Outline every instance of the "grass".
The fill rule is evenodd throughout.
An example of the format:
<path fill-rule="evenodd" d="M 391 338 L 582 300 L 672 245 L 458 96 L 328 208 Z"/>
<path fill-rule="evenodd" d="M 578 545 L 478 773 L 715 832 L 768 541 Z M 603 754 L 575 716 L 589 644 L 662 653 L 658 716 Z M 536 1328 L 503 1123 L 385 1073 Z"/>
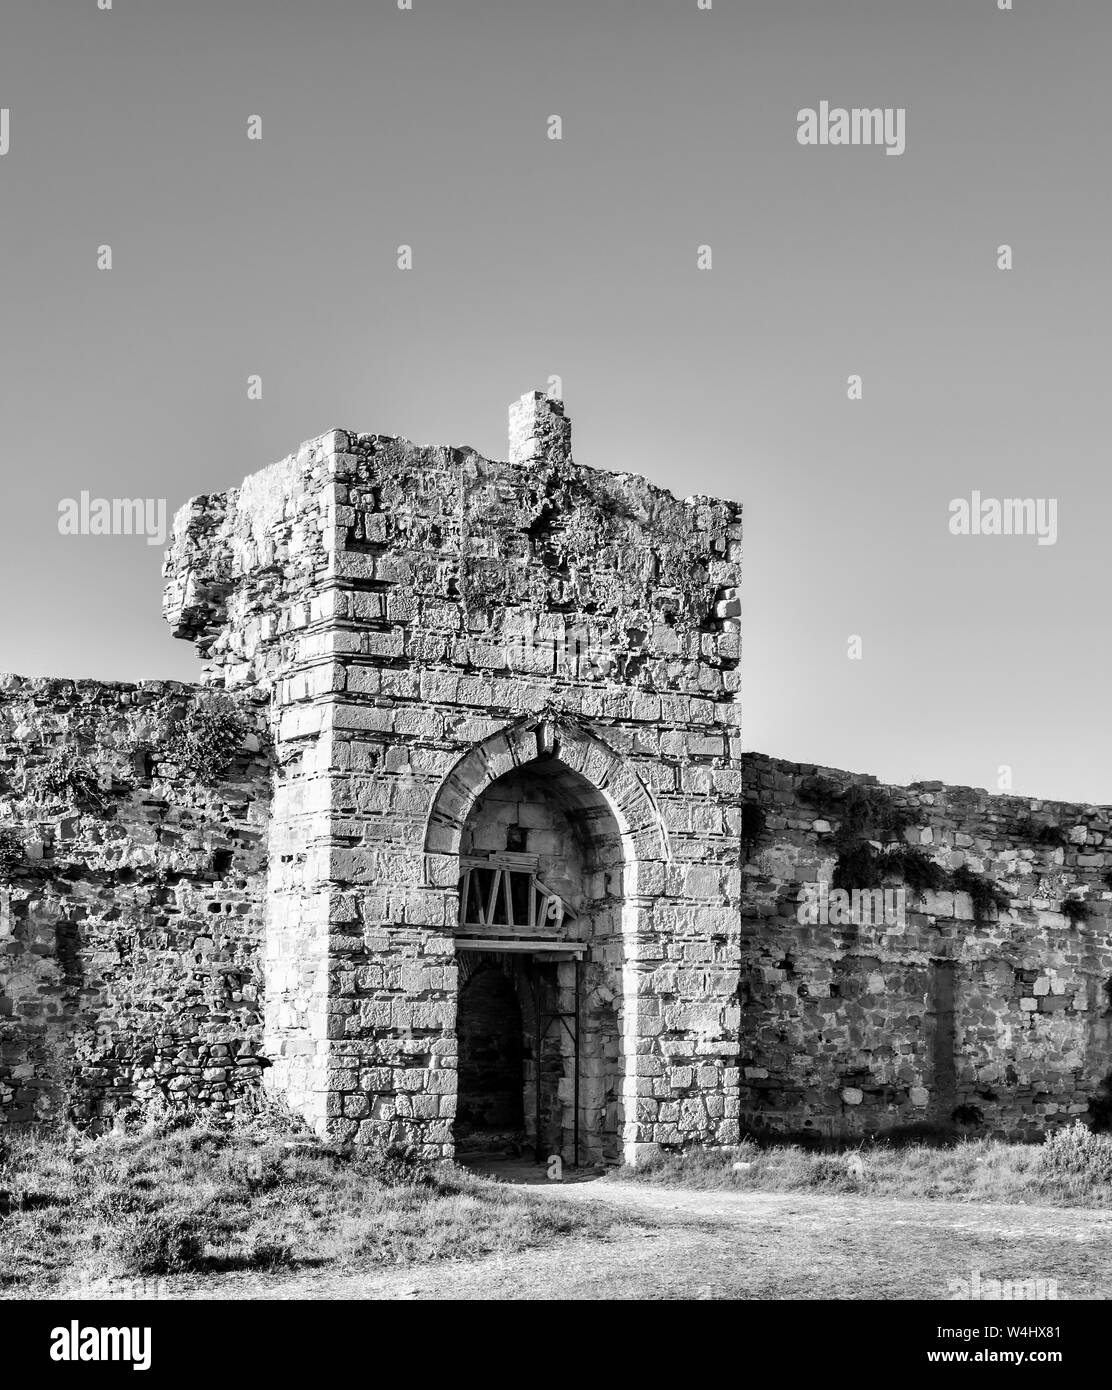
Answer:
<path fill-rule="evenodd" d="M 1112 1207 L 1112 1136 L 1097 1135 L 1078 1123 L 1054 1133 L 1041 1145 L 1007 1144 L 992 1140 L 964 1140 L 946 1148 L 919 1142 L 900 1147 L 881 1142 L 864 1144 L 839 1154 L 816 1153 L 797 1146 L 761 1147 L 751 1141 L 729 1150 L 696 1150 L 661 1157 L 635 1169 L 620 1169 L 615 1176 L 644 1183 L 709 1190 L 848 1193 L 877 1197 L 1092 1207 Z"/>
<path fill-rule="evenodd" d="M 134 1132 L 86 1139 L 75 1132 L 7 1138 L 0 1150 L 0 1291 L 50 1290 L 75 1283 L 227 1270 L 272 1270 L 314 1267 L 339 1271 L 468 1259 L 542 1246 L 570 1234 L 607 1237 L 613 1218 L 472 1175 L 450 1164 L 419 1164 L 397 1157 L 351 1152 L 308 1141 L 293 1128 L 270 1121 L 265 1128 L 146 1125 Z"/>

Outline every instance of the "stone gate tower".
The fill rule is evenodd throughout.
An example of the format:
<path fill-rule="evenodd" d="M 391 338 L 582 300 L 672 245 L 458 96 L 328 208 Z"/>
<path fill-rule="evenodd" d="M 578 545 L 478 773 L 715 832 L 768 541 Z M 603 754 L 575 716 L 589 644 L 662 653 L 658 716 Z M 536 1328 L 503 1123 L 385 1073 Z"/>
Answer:
<path fill-rule="evenodd" d="M 468 448 L 420 447 L 398 438 L 331 431 L 226 493 L 193 499 L 176 517 L 164 608 L 176 634 L 197 642 L 209 685 L 268 694 L 277 766 L 270 823 L 265 954 L 267 1082 L 328 1136 L 364 1143 L 414 1145 L 429 1156 L 450 1156 L 474 1129 L 520 1126 L 537 1149 L 587 1161 L 638 1156 L 657 1144 L 737 1142 L 741 764 L 738 704 L 740 507 L 700 496 L 682 501 L 636 476 L 595 471 L 571 461 L 570 424 L 560 403 L 531 392 L 510 408 L 510 461 L 489 461 Z"/>

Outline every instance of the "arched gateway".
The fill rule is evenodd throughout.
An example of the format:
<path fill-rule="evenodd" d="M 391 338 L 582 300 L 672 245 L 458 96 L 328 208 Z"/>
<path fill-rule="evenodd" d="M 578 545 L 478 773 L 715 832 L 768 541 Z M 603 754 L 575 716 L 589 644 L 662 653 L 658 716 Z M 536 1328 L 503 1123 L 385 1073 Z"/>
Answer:
<path fill-rule="evenodd" d="M 540 1159 L 557 1152 L 568 1162 L 598 1162 L 632 1155 L 637 1104 L 637 1055 L 652 1044 L 638 1029 L 637 945 L 651 940 L 652 903 L 638 892 L 645 863 L 661 866 L 670 859 L 668 837 L 656 803 L 640 779 L 604 742 L 573 721 L 550 716 L 519 723 L 471 750 L 447 775 L 432 804 L 425 841 L 429 879 L 458 888 L 452 911 L 460 986 L 457 1005 L 458 1079 L 455 1133 L 457 1151 L 521 1142 Z"/>

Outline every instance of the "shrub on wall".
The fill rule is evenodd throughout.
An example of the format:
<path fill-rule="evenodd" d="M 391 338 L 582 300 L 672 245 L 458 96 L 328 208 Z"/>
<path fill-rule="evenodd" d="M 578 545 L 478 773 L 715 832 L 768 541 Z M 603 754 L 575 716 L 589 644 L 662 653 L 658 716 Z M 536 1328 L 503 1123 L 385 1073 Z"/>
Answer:
<path fill-rule="evenodd" d="M 216 781 L 226 773 L 248 732 L 244 721 L 233 711 L 227 708 L 198 706 L 193 708 L 184 716 L 171 740 L 168 752 L 170 759 L 200 782 L 208 784 Z"/>
<path fill-rule="evenodd" d="M 1051 822 L 1039 823 L 1031 817 L 1027 817 L 1016 824 L 1015 833 L 1017 838 L 1025 839 L 1041 846 L 1056 848 L 1068 846 L 1068 838 L 1059 825 Z"/>
<path fill-rule="evenodd" d="M 1009 906 L 1009 899 L 994 881 L 971 870 L 963 865 L 949 873 L 950 885 L 953 891 L 965 893 L 971 898 L 975 920 L 979 922 L 986 920 L 994 910 L 999 911 Z"/>
<path fill-rule="evenodd" d="M 886 856 L 878 851 L 867 841 L 841 849 L 836 859 L 831 881 L 834 888 L 848 891 L 872 889 L 881 886 L 884 879 L 884 867 Z"/>
<path fill-rule="evenodd" d="M 1090 911 L 1088 904 L 1080 898 L 1071 897 L 1064 900 L 1062 904 L 1062 913 L 1068 918 L 1072 925 L 1076 926 L 1088 919 Z"/>
<path fill-rule="evenodd" d="M 906 847 L 893 849 L 885 856 L 888 862 L 912 892 L 920 894 L 927 891 L 939 891 L 948 887 L 950 876 L 943 867 L 918 848 Z"/>
<path fill-rule="evenodd" d="M 834 842 L 847 850 L 862 841 L 875 840 L 882 842 L 901 839 L 910 822 L 908 816 L 882 787 L 851 785 L 842 787 L 829 778 L 817 775 L 803 780 L 799 788 L 801 798 L 817 808 L 827 817 L 840 821 Z"/>
<path fill-rule="evenodd" d="M 42 784 L 47 792 L 77 808 L 100 809 L 104 804 L 97 773 L 92 764 L 72 747 L 67 746 L 56 750 L 52 755 L 43 773 Z"/>
<path fill-rule="evenodd" d="M 841 787 L 831 779 L 817 775 L 804 779 L 799 788 L 800 797 L 839 823 L 832 837 L 837 854 L 831 886 L 848 891 L 875 889 L 894 879 L 903 882 L 913 894 L 946 890 L 967 893 L 972 901 L 975 920 L 984 921 L 993 911 L 1008 907 L 1008 898 L 995 882 L 963 866 L 950 872 L 919 848 L 899 843 L 912 822 L 884 788 L 870 785 Z M 895 840 L 884 848 L 876 847 Z"/>

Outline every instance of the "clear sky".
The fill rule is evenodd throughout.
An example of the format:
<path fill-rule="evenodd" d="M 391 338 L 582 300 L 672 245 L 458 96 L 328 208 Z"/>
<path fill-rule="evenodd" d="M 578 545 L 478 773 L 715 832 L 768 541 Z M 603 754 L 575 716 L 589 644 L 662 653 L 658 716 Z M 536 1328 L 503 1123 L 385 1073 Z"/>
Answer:
<path fill-rule="evenodd" d="M 161 551 L 140 536 L 60 536 L 58 502 L 80 496 L 166 498 L 171 514 L 190 494 L 224 489 L 333 425 L 504 454 L 508 402 L 560 374 L 579 462 L 640 473 L 680 493 L 724 494 L 746 502 L 744 713 L 749 747 L 905 781 L 925 777 L 994 788 L 1006 763 L 1019 793 L 1112 803 L 1112 754 L 1104 725 L 1112 665 L 1107 642 L 1110 324 L 1108 102 L 1112 7 L 1104 0 L 912 0 L 616 0 L 378 0 L 115 0 L 109 12 L 89 0 L 0 1 L 0 107 L 9 110 L 8 150 L 0 159 L 0 573 L 3 583 L 0 667 L 24 674 L 197 678 L 198 659 L 160 619 Z M 799 145 L 796 112 L 820 103 L 906 109 L 906 150 Z M 949 502 L 972 494 L 1057 499 L 1058 538 L 951 536 Z M 396 269 L 399 244 L 413 246 L 413 271 Z M 1014 270 L 997 269 L 999 244 L 1014 247 Z M 712 270 L 696 269 L 697 246 L 712 247 Z M 262 375 L 262 400 L 248 401 L 247 377 Z M 562 116 L 563 140 L 546 138 L 551 114 Z M 862 400 L 846 398 L 852 373 L 862 375 Z M 99 246 L 112 247 L 112 270 L 97 270 Z M 262 140 L 247 139 L 249 116 L 262 117 Z"/>

